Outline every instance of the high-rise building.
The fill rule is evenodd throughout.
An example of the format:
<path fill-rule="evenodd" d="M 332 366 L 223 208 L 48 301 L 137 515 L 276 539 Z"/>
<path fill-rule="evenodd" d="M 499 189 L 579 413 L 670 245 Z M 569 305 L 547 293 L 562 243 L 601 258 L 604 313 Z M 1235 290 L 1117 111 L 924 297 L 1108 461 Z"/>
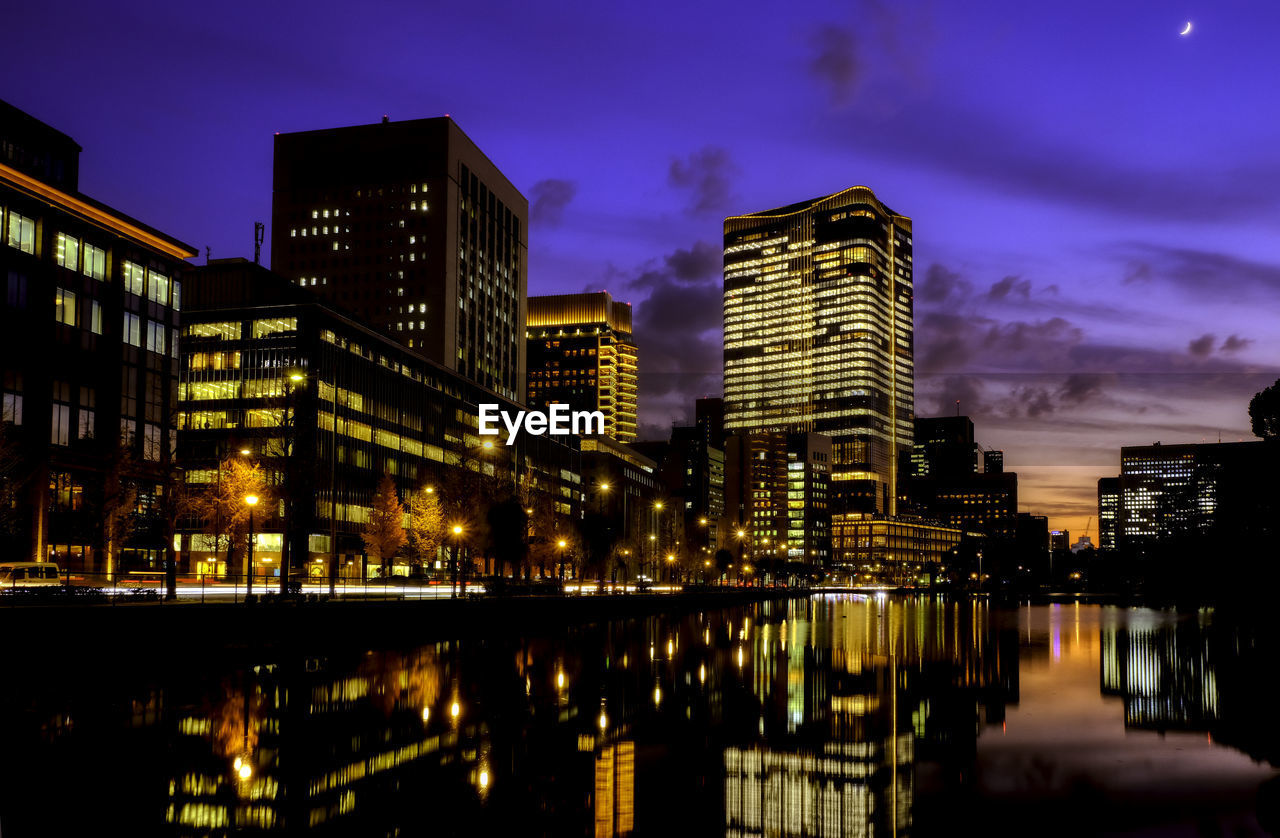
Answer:
<path fill-rule="evenodd" d="M 1120 502 L 1120 479 L 1116 477 L 1105 477 L 1098 480 L 1098 515 L 1099 549 L 1103 551 L 1113 551 L 1117 549 Z"/>
<path fill-rule="evenodd" d="M 275 136 L 271 261 L 273 268 L 428 358 L 511 400 L 524 398 L 527 200 L 449 117 L 442 117 L 283 134 Z"/>
<path fill-rule="evenodd" d="M 3 397 L 0 419 L 0 552 L 8 558 L 52 560 L 80 572 L 159 569 L 168 546 L 160 510 L 171 472 L 178 365 L 178 311 L 182 300 L 178 274 L 195 249 L 78 192 L 78 145 L 69 137 L 5 103 L 0 103 L 0 357 Z M 120 521 L 109 534 L 105 521 Z"/>
<path fill-rule="evenodd" d="M 724 223 L 724 357 L 725 425 L 727 431 L 813 431 L 832 438 L 831 486 L 837 509 L 858 508 L 895 514 L 898 457 L 913 441 L 912 221 L 888 208 L 867 187 L 854 187 L 832 195 L 771 210 L 728 218 Z"/>
<path fill-rule="evenodd" d="M 614 302 L 608 292 L 529 297 L 527 319 L 528 348 L 527 401 L 531 408 L 544 409 L 551 403 L 566 403 L 574 410 L 601 411 L 605 418 L 605 433 L 621 442 L 635 441 L 637 422 L 637 348 L 632 338 L 632 311 L 630 303 Z"/>

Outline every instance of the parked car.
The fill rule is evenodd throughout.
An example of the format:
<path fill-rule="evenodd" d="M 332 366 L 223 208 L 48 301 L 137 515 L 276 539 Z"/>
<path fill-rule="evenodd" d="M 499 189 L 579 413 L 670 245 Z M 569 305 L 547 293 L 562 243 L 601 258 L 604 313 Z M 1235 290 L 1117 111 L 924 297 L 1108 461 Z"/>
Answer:
<path fill-rule="evenodd" d="M 61 586 L 63 582 L 58 564 L 50 562 L 9 562 L 0 564 L 0 589 L 50 587 Z"/>

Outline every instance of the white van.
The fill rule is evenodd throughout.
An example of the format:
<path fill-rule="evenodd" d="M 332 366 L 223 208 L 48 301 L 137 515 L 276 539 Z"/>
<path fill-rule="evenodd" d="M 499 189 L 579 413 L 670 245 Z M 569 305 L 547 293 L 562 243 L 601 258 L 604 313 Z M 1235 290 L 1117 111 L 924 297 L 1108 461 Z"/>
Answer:
<path fill-rule="evenodd" d="M 9 562 L 0 564 L 0 589 L 29 588 L 62 586 L 62 580 L 58 564 L 50 562 Z"/>

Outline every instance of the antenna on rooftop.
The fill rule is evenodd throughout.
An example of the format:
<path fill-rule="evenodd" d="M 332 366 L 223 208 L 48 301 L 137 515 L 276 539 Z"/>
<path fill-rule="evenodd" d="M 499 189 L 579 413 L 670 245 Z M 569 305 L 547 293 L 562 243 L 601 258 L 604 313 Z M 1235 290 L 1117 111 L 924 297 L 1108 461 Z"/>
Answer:
<path fill-rule="evenodd" d="M 254 223 L 254 264 L 260 264 L 261 247 L 263 243 L 265 235 L 265 224 L 259 221 Z"/>
<path fill-rule="evenodd" d="M 956 408 L 956 417 L 960 416 L 960 401 L 958 398 L 955 402 Z"/>

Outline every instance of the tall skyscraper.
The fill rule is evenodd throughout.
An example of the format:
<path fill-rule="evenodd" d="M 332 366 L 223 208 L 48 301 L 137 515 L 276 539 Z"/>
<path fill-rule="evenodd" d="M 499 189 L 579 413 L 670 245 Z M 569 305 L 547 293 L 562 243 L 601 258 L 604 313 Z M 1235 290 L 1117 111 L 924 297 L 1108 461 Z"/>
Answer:
<path fill-rule="evenodd" d="M 443 117 L 276 135 L 272 224 L 272 266 L 276 271 L 345 308 L 370 325 L 467 378 L 514 400 L 524 398 L 527 200 L 449 117 Z"/>
<path fill-rule="evenodd" d="M 527 399 L 530 407 L 541 409 L 552 403 L 565 403 L 575 410 L 600 411 L 605 415 L 605 433 L 621 442 L 630 442 L 636 439 L 637 409 L 637 348 L 632 338 L 632 311 L 630 303 L 614 302 L 608 292 L 530 297 L 528 301 L 528 388 Z"/>
<path fill-rule="evenodd" d="M 771 210 L 728 218 L 724 224 L 724 374 L 726 431 L 813 431 L 832 437 L 831 492 L 834 507 L 896 513 L 897 458 L 913 441 L 912 221 L 888 209 L 867 187 L 854 187 L 832 195 Z"/>

